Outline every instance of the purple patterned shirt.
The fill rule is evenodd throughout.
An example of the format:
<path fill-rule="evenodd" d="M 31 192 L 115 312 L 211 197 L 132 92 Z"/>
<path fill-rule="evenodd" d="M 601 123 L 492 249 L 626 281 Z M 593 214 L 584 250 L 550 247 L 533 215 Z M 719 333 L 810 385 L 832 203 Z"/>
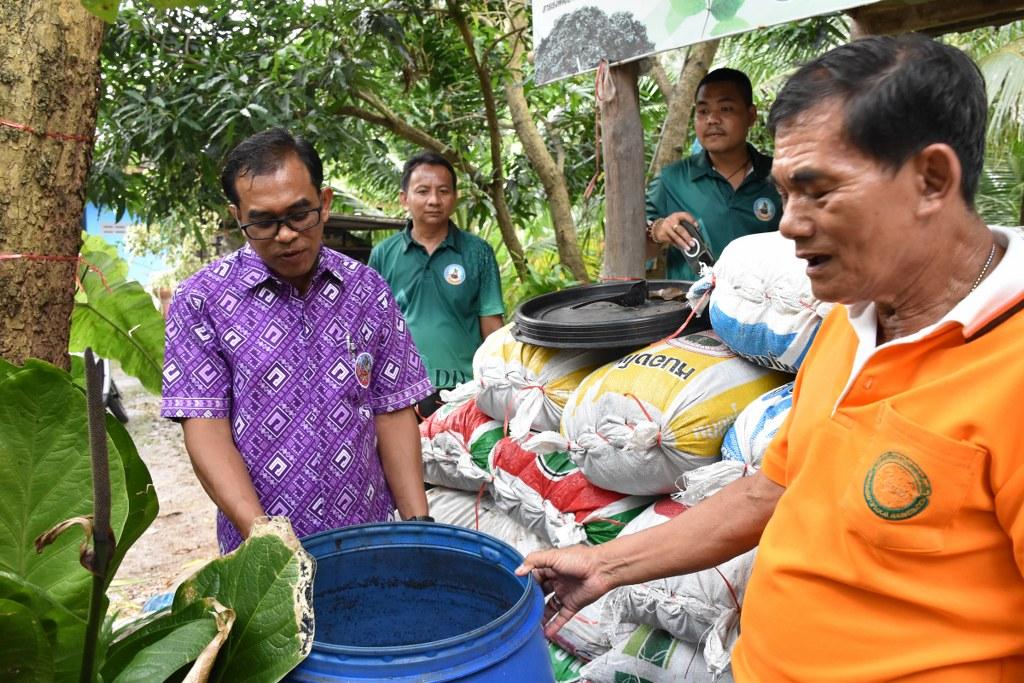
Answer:
<path fill-rule="evenodd" d="M 174 419 L 197 417 L 231 419 L 233 438 L 249 470 L 255 488 L 267 514 L 289 516 L 298 536 L 358 523 L 388 520 L 395 506 L 376 449 L 375 414 L 395 411 L 412 405 L 432 392 L 423 364 L 386 282 L 374 270 L 323 246 L 306 296 L 274 275 L 248 245 L 196 273 L 177 289 L 168 313 L 161 416 Z M 234 549 L 242 540 L 234 526 L 219 511 L 217 529 L 222 554 Z"/>

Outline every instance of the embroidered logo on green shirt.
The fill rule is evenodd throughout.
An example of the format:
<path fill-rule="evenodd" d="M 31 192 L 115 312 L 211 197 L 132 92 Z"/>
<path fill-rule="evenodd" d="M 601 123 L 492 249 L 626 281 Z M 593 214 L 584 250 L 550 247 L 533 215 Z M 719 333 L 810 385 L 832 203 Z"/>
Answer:
<path fill-rule="evenodd" d="M 868 506 L 874 514 L 886 520 L 895 521 L 905 520 L 915 516 L 924 510 L 928 505 L 932 491 L 928 477 L 918 464 L 906 456 L 896 452 L 889 451 L 882 454 L 871 467 L 865 477 L 863 489 L 863 495 Z"/>

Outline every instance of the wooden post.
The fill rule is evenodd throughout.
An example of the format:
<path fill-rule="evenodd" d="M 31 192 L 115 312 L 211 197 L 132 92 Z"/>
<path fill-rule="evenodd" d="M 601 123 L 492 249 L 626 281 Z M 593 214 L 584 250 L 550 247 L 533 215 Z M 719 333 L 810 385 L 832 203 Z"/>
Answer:
<path fill-rule="evenodd" d="M 601 103 L 602 139 L 606 191 L 605 248 L 602 272 L 603 277 L 644 277 L 645 245 L 645 215 L 643 133 L 640 115 L 638 85 L 639 63 L 633 62 L 609 68 Z"/>

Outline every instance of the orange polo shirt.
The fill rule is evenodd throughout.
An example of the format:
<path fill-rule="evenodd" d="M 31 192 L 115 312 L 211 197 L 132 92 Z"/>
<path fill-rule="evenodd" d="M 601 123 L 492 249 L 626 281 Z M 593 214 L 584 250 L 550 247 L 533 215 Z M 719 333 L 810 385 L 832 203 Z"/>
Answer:
<path fill-rule="evenodd" d="M 1024 311 L 970 342 L 966 340 L 1024 297 L 1024 240 L 1003 229 L 992 229 L 1007 251 L 996 270 L 940 322 L 909 336 L 876 347 L 874 306 L 838 307 L 823 324 L 796 381 L 793 407 L 786 424 L 764 458 L 762 473 L 786 488 L 764 533 L 742 611 L 740 638 L 732 656 L 737 681 L 905 681 L 965 683 L 1024 681 Z"/>

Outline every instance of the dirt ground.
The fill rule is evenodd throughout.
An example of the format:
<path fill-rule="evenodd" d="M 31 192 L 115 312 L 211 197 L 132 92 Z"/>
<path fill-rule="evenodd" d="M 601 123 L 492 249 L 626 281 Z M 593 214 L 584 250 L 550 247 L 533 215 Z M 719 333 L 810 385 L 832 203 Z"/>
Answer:
<path fill-rule="evenodd" d="M 112 611 L 117 610 L 120 619 L 137 615 L 148 598 L 170 590 L 208 561 L 218 556 L 215 526 L 215 508 L 193 473 L 183 442 L 180 426 L 159 417 L 159 398 L 146 391 L 137 380 L 115 368 L 114 378 L 129 417 L 127 427 L 142 458 L 148 466 L 160 504 L 159 516 L 128 552 L 108 591 Z"/>

